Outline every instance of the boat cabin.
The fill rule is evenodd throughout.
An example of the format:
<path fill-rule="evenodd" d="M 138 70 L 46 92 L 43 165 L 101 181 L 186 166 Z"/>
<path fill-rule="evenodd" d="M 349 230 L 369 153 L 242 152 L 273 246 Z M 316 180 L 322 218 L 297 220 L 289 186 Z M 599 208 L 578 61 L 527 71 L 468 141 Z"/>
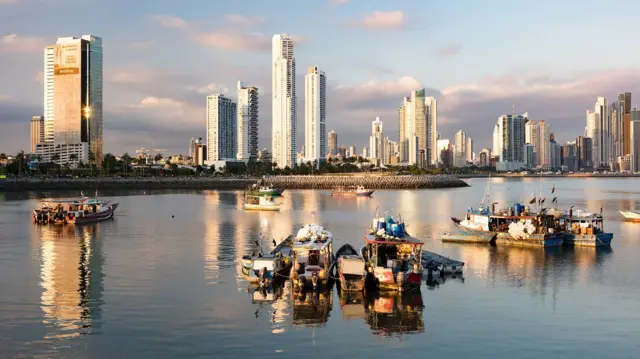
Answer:
<path fill-rule="evenodd" d="M 389 240 L 373 235 L 365 235 L 366 242 L 365 249 L 366 256 L 370 265 L 375 268 L 391 269 L 394 274 L 398 272 L 406 272 L 410 270 L 415 263 L 421 269 L 422 248 L 423 243 L 412 237 L 407 236 L 393 240 Z"/>
<path fill-rule="evenodd" d="M 559 223 L 553 215 L 547 214 L 539 214 L 531 212 L 528 207 L 522 207 L 521 211 L 511 208 L 503 210 L 489 212 L 487 208 L 482 208 L 475 210 L 471 208 L 468 210 L 462 224 L 468 228 L 484 231 L 499 232 L 508 232 L 510 224 L 524 221 L 532 224 L 535 228 L 537 233 L 547 233 L 549 228 L 556 230 L 560 229 Z"/>
<path fill-rule="evenodd" d="M 560 219 L 560 225 L 568 232 L 577 235 L 595 235 L 604 233 L 604 225 L 603 216 L 598 214 L 579 214 L 578 216 L 566 215 Z"/>

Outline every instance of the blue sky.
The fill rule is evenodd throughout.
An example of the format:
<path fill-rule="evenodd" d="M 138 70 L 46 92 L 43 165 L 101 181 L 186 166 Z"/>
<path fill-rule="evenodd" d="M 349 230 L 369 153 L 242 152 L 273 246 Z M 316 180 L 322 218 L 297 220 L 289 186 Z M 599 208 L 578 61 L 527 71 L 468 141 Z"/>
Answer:
<path fill-rule="evenodd" d="M 541 1 L 315 0 L 230 1 L 204 0 L 0 0 L 0 151 L 11 153 L 28 148 L 29 119 L 42 113 L 42 48 L 62 36 L 78 36 L 89 33 L 104 38 L 105 150 L 119 154 L 142 147 L 165 148 L 171 153 L 186 152 L 189 137 L 205 135 L 205 95 L 219 90 L 235 97 L 235 82 L 241 80 L 260 87 L 260 147 L 270 147 L 271 117 L 270 92 L 270 41 L 272 34 L 286 32 L 296 37 L 299 129 L 303 129 L 303 77 L 307 66 L 316 65 L 326 72 L 329 82 L 327 127 L 338 131 L 340 144 L 362 146 L 367 144 L 371 120 L 380 115 L 389 138 L 397 139 L 397 107 L 411 90 L 426 86 L 439 99 L 440 133 L 448 139 L 460 128 L 474 139 L 476 150 L 489 145 L 495 119 L 515 106 L 516 112 L 529 112 L 531 119 L 548 120 L 562 142 L 583 134 L 585 111 L 592 107 L 598 94 L 613 99 L 617 92 L 631 91 L 640 96 L 640 50 L 634 45 L 640 26 L 637 20 L 640 4 L 633 1 Z"/>

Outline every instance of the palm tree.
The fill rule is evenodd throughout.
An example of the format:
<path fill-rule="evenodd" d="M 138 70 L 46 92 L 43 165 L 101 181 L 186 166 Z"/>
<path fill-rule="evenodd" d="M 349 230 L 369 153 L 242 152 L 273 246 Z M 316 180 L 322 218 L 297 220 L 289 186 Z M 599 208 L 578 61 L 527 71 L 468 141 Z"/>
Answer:
<path fill-rule="evenodd" d="M 0 160 L 7 160 L 8 157 L 7 157 L 6 153 L 0 153 Z"/>
<path fill-rule="evenodd" d="M 71 161 L 71 162 L 76 164 L 77 166 L 77 163 L 78 155 L 74 153 L 70 155 L 69 158 Z"/>

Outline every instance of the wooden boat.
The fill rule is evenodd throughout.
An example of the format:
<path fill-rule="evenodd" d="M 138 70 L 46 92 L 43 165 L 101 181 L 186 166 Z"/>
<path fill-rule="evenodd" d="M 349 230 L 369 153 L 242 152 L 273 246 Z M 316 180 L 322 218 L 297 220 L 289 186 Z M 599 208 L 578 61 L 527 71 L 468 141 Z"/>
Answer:
<path fill-rule="evenodd" d="M 349 244 L 344 244 L 336 253 L 336 257 L 335 266 L 337 271 L 336 275 L 339 279 L 342 291 L 349 292 L 358 292 L 364 289 L 366 271 L 364 258 Z"/>
<path fill-rule="evenodd" d="M 640 212 L 638 211 L 634 211 L 630 210 L 628 211 L 619 211 L 624 217 L 626 221 L 636 222 L 640 222 Z"/>
<path fill-rule="evenodd" d="M 332 243 L 332 234 L 321 226 L 314 224 L 308 224 L 301 228 L 298 232 L 292 243 L 292 255 L 293 267 L 291 271 L 290 277 L 296 289 L 303 289 L 307 288 L 320 289 L 329 287 L 329 269 L 333 266 L 334 257 Z"/>
<path fill-rule="evenodd" d="M 364 186 L 360 185 L 361 186 L 347 187 L 342 186 L 340 187 L 336 187 L 332 190 L 331 195 L 334 196 L 357 197 L 370 197 L 375 190 L 366 189 Z"/>
<path fill-rule="evenodd" d="M 271 185 L 263 185 L 257 186 L 259 185 L 255 184 L 253 185 L 247 189 L 246 193 L 250 195 L 259 196 L 281 196 L 284 191 L 284 189 L 279 189 L 275 188 Z"/>
<path fill-rule="evenodd" d="M 463 272 L 464 262 L 455 260 L 438 254 L 433 252 L 427 251 L 423 251 L 422 256 L 422 264 L 424 268 L 430 269 L 433 271 L 437 271 L 443 274 L 459 274 Z"/>
<path fill-rule="evenodd" d="M 559 219 L 560 225 L 565 227 L 564 235 L 565 234 L 564 242 L 566 245 L 595 247 L 609 247 L 613 238 L 613 233 L 604 231 L 604 222 L 602 214 L 596 214 L 583 211 L 570 209 L 569 213 L 562 215 Z"/>
<path fill-rule="evenodd" d="M 91 198 L 83 196 L 79 199 L 73 200 L 46 200 L 42 202 L 40 208 L 33 211 L 33 219 L 34 223 L 43 224 L 49 223 L 60 224 L 84 224 L 97 222 L 113 218 L 114 213 L 118 206 L 118 203 L 110 203 L 110 201 L 103 201 L 98 199 L 96 194 L 96 198 Z"/>
<path fill-rule="evenodd" d="M 400 219 L 396 221 L 391 216 L 383 217 L 377 217 L 377 212 L 374 221 L 375 225 L 364 235 L 365 243 L 361 250 L 362 255 L 366 262 L 367 272 L 372 273 L 375 280 L 375 289 L 383 291 L 399 291 L 419 287 L 423 271 L 422 260 L 422 250 L 423 242 L 410 236 L 404 229 L 404 222 Z"/>
<path fill-rule="evenodd" d="M 533 213 L 527 207 L 517 204 L 510 208 L 496 211 L 494 205 L 491 210 L 485 206 L 477 209 L 470 208 L 463 219 L 451 218 L 460 234 L 472 237 L 470 241 L 477 240 L 491 242 L 501 245 L 509 245 L 531 247 L 554 247 L 563 245 L 564 234 L 560 232 L 561 228 L 552 214 L 543 213 Z"/>
<path fill-rule="evenodd" d="M 251 195 L 247 194 L 245 197 L 245 201 L 244 205 L 246 210 L 269 211 L 279 211 L 283 203 L 277 203 L 272 196 L 268 195 Z"/>
<path fill-rule="evenodd" d="M 292 261 L 290 257 L 290 248 L 292 241 L 292 235 L 285 239 L 267 254 L 263 254 L 261 249 L 259 254 L 246 255 L 242 257 L 242 273 L 249 282 L 258 284 L 261 286 L 266 286 L 279 279 L 286 279 L 292 266 Z M 257 243 L 259 247 L 261 245 Z"/>

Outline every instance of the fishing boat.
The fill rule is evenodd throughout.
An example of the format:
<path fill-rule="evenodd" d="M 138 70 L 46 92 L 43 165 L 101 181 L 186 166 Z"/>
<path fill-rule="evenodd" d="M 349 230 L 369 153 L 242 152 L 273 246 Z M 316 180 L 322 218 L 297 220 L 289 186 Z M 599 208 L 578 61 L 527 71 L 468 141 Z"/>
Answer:
<path fill-rule="evenodd" d="M 560 211 L 558 215 L 560 223 L 565 229 L 565 234 L 564 243 L 567 245 L 594 247 L 605 247 L 610 246 L 613 238 L 613 233 L 604 231 L 604 222 L 602 214 L 591 213 L 580 210 L 573 211 L 573 206 L 568 212 Z"/>
<path fill-rule="evenodd" d="M 274 188 L 272 184 L 266 185 L 262 185 L 254 184 L 246 190 L 246 194 L 260 196 L 281 196 L 285 189 Z"/>
<path fill-rule="evenodd" d="M 292 262 L 290 256 L 292 236 L 289 236 L 272 249 L 268 254 L 264 254 L 260 243 L 256 241 L 256 245 L 260 248 L 260 252 L 256 254 L 246 255 L 242 257 L 242 273 L 249 282 L 258 284 L 261 286 L 267 286 L 279 278 L 286 279 L 291 268 Z M 261 243 L 263 238 L 261 237 Z"/>
<path fill-rule="evenodd" d="M 349 244 L 344 244 L 336 253 L 336 257 L 335 266 L 337 271 L 336 275 L 339 279 L 342 291 L 349 292 L 358 292 L 364 289 L 366 271 L 364 258 Z"/>
<path fill-rule="evenodd" d="M 310 288 L 317 289 L 327 288 L 329 284 L 329 270 L 333 264 L 334 258 L 332 243 L 333 239 L 331 232 L 316 224 L 307 224 L 299 230 L 292 243 L 292 255 L 293 267 L 291 271 L 290 277 L 295 288 L 300 289 Z"/>
<path fill-rule="evenodd" d="M 375 190 L 367 189 L 361 185 L 357 186 L 343 187 L 345 186 L 336 187 L 332 190 L 331 195 L 334 196 L 357 197 L 370 197 Z"/>
<path fill-rule="evenodd" d="M 640 222 L 640 211 L 635 211 L 630 210 L 626 211 L 619 211 L 621 215 L 622 214 L 626 221 L 636 222 Z"/>
<path fill-rule="evenodd" d="M 269 195 L 257 195 L 245 194 L 245 201 L 244 205 L 246 210 L 269 211 L 279 211 L 283 203 L 276 202 L 273 196 Z"/>
<path fill-rule="evenodd" d="M 401 218 L 395 219 L 391 216 L 380 217 L 377 212 L 372 225 L 364 236 L 365 244 L 360 251 L 365 260 L 367 272 L 372 274 L 375 281 L 375 289 L 383 291 L 401 291 L 419 287 L 423 271 L 422 260 L 422 250 L 423 242 L 409 235 L 405 230 L 405 225 Z"/>
<path fill-rule="evenodd" d="M 96 198 L 91 198 L 81 195 L 81 199 L 61 200 L 48 200 L 42 201 L 39 208 L 34 210 L 32 215 L 34 223 L 43 224 L 51 223 L 56 224 L 81 224 L 92 223 L 110 219 L 113 217 L 114 213 L 118 206 L 118 203 L 112 203 L 98 199 L 96 194 Z"/>

